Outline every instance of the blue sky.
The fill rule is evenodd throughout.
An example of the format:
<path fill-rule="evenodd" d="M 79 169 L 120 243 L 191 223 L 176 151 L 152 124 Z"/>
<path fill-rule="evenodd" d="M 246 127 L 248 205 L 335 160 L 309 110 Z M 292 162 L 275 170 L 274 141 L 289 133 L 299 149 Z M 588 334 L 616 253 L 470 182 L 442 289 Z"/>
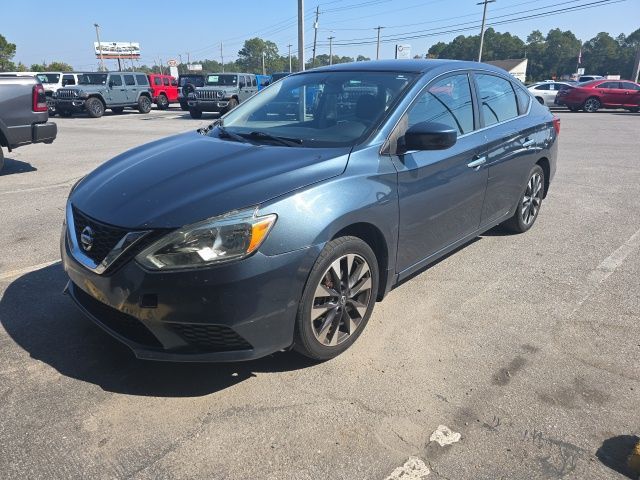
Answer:
<path fill-rule="evenodd" d="M 92 69 L 98 65 L 92 53 L 95 37 L 94 22 L 101 24 L 101 41 L 132 41 L 141 43 L 142 58 L 140 62 L 152 65 L 156 59 L 186 58 L 189 51 L 192 59 L 220 57 L 220 42 L 223 41 L 225 60 L 234 60 L 245 39 L 256 36 L 274 41 L 282 54 L 287 54 L 287 44 L 293 44 L 292 51 L 297 52 L 297 0 L 203 1 L 199 2 L 111 0 L 98 2 L 68 0 L 51 5 L 46 14 L 43 6 L 27 6 L 25 1 L 3 2 L 0 20 L 0 33 L 18 46 L 15 60 L 28 64 L 59 60 L 68 62 L 78 69 Z M 383 25 L 382 39 L 389 35 L 427 34 L 431 36 L 399 41 L 411 45 L 412 53 L 424 53 L 434 42 L 451 40 L 456 35 L 477 33 L 482 11 L 476 0 L 305 0 L 306 20 L 306 58 L 311 56 L 310 47 L 313 41 L 313 18 L 316 5 L 321 5 L 318 35 L 318 53 L 328 53 L 327 37 L 335 36 L 334 54 L 353 56 L 360 54 L 375 58 L 375 42 L 375 26 Z M 517 22 L 494 26 L 499 31 L 508 31 L 525 39 L 530 30 L 539 29 L 544 33 L 555 27 L 572 30 L 583 42 L 601 31 L 628 34 L 640 27 L 640 0 L 613 1 L 603 6 L 540 18 L 527 18 Z M 498 0 L 489 4 L 488 23 L 564 8 L 591 3 L 598 0 Z M 381 58 L 393 58 L 395 41 L 381 44 Z M 472 28 L 459 33 L 446 33 L 455 28 Z M 360 45 L 339 45 L 351 42 L 366 42 Z M 519 13 L 531 9 L 537 9 L 528 13 Z"/>

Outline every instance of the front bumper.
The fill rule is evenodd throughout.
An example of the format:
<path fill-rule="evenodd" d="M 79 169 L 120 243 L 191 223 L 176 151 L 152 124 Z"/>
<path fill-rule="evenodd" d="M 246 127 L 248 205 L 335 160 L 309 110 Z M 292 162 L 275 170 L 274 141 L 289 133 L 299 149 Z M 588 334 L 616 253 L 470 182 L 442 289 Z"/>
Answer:
<path fill-rule="evenodd" d="M 188 99 L 187 103 L 190 109 L 192 109 L 204 112 L 218 112 L 223 110 L 227 108 L 230 100 L 210 100 L 192 99 Z"/>
<path fill-rule="evenodd" d="M 152 360 L 225 362 L 259 358 L 291 346 L 297 309 L 307 275 L 320 252 L 322 245 L 273 256 L 268 256 L 258 253 L 241 261 L 206 269 L 170 272 L 147 272 L 132 259 L 112 272 L 108 271 L 101 275 L 91 272 L 72 257 L 66 239 L 66 227 L 61 242 L 63 266 L 70 279 L 66 291 L 85 314 L 107 332 L 131 348 L 138 358 Z"/>
<path fill-rule="evenodd" d="M 56 111 L 80 112 L 84 111 L 85 107 L 85 99 L 76 98 L 72 99 L 55 99 L 55 107 Z"/>

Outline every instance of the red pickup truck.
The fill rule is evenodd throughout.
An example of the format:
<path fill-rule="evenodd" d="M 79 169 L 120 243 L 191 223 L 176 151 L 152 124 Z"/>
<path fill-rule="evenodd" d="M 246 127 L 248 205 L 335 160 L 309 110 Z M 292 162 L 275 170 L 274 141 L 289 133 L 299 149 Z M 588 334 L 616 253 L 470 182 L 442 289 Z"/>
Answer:
<path fill-rule="evenodd" d="M 174 103 L 178 102 L 178 85 L 176 79 L 170 75 L 154 74 L 149 74 L 148 76 L 150 85 L 152 92 L 152 101 L 157 104 L 158 109 L 163 110 L 167 109 L 171 103 Z"/>

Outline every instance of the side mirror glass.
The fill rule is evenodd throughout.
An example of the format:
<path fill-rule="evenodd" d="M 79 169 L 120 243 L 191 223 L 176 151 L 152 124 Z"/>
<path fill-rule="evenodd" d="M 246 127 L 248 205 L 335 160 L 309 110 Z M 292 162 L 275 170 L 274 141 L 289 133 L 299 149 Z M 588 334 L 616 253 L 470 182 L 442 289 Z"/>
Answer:
<path fill-rule="evenodd" d="M 421 122 L 414 125 L 407 130 L 404 136 L 404 151 L 417 150 L 441 150 L 449 148 L 455 144 L 457 140 L 457 131 L 452 127 L 445 124 L 434 122 Z"/>

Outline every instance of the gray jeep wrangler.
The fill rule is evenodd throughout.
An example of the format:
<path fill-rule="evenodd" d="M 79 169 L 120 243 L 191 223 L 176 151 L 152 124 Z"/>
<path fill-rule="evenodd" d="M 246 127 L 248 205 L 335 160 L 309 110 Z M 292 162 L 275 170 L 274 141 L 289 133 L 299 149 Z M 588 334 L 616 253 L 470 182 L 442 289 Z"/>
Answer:
<path fill-rule="evenodd" d="M 203 112 L 217 112 L 223 114 L 233 109 L 240 103 L 246 100 L 258 91 L 256 76 L 254 74 L 242 73 L 215 73 L 206 75 L 204 87 L 193 87 L 191 92 L 188 93 L 187 101 L 191 117 L 197 119 L 201 118 Z"/>
<path fill-rule="evenodd" d="M 129 107 L 136 109 L 141 113 L 149 113 L 152 105 L 151 92 L 146 74 L 138 72 L 96 72 L 80 74 L 78 80 L 78 85 L 59 89 L 55 95 L 55 110 L 61 116 L 70 116 L 74 113 L 86 111 L 90 117 L 97 118 L 102 116 L 107 108 L 118 114 L 123 112 L 124 108 Z"/>

